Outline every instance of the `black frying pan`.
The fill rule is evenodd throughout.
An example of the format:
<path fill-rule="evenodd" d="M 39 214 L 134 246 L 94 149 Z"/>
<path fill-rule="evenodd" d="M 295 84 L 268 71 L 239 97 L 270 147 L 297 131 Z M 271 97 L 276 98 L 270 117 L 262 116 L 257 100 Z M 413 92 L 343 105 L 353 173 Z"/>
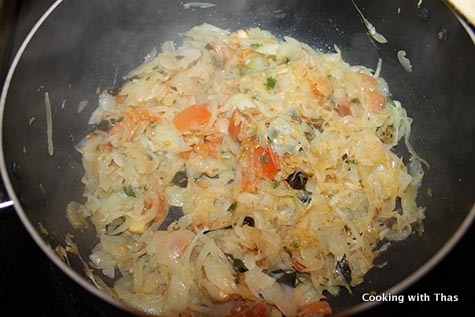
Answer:
<path fill-rule="evenodd" d="M 86 123 L 97 102 L 97 87 L 108 88 L 142 61 L 142 57 L 164 41 L 177 38 L 176 34 L 185 31 L 194 25 L 206 22 L 230 29 L 258 26 L 279 35 L 289 35 L 324 51 L 332 51 L 334 43 L 342 50 L 344 59 L 352 64 L 360 64 L 375 68 L 378 57 L 383 59 L 382 75 L 387 81 L 394 98 L 400 100 L 414 120 L 411 140 L 418 151 L 431 165 L 425 176 L 418 200 L 419 204 L 426 207 L 425 233 L 421 238 L 414 234 L 407 240 L 394 246 L 377 260 L 377 264 L 388 261 L 388 266 L 370 271 L 363 284 L 353 289 L 353 294 L 343 293 L 338 297 L 329 299 L 336 313 L 350 314 L 368 308 L 371 303 L 363 303 L 361 295 L 370 291 L 401 291 L 433 267 L 452 247 L 468 227 L 474 215 L 475 153 L 474 99 L 475 47 L 470 35 L 455 15 L 440 1 L 424 1 L 424 6 L 430 9 L 430 19 L 417 8 L 416 1 L 357 1 L 365 15 L 390 42 L 382 45 L 372 40 L 351 1 L 263 1 L 212 1 L 218 6 L 207 9 L 185 10 L 179 1 L 142 0 L 138 1 L 92 1 L 66 0 L 56 2 L 30 34 L 13 63 L 1 98 L 3 154 L 1 158 L 2 176 L 20 217 L 35 240 L 50 258 L 73 279 L 92 293 L 119 307 L 127 309 L 124 305 L 100 292 L 86 280 L 81 261 L 71 257 L 71 267 L 64 264 L 50 248 L 63 243 L 66 232 L 74 233 L 84 259 L 96 243 L 94 232 L 76 233 L 65 218 L 65 204 L 81 197 L 83 187 L 80 180 L 83 173 L 80 155 L 73 147 L 92 129 Z M 47 154 L 44 91 L 49 91 L 53 107 L 54 141 L 55 152 L 52 158 Z M 413 72 L 405 73 L 395 54 L 402 49 L 406 51 L 414 68 Z M 89 105 L 79 114 L 77 105 L 85 98 Z M 49 232 L 47 236 L 41 233 L 40 224 Z M 408 155 L 400 146 L 398 154 Z M 66 106 L 62 109 L 61 104 L 65 98 Z M 36 122 L 28 124 L 33 116 Z"/>

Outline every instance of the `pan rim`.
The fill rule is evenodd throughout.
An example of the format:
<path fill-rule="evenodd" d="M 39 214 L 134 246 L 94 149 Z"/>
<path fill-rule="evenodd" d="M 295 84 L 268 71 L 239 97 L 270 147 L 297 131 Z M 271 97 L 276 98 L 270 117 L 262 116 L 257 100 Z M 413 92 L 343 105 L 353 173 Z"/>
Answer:
<path fill-rule="evenodd" d="M 137 310 L 114 298 L 108 295 L 103 291 L 93 285 L 59 258 L 52 248 L 41 236 L 35 228 L 23 209 L 19 199 L 16 194 L 11 183 L 7 170 L 3 149 L 3 127 L 4 111 L 9 88 L 17 66 L 30 41 L 44 22 L 64 0 L 56 0 L 46 11 L 35 24 L 26 37 L 17 52 L 6 76 L 0 99 L 0 171 L 5 188 L 10 198 L 13 202 L 13 206 L 22 223 L 34 241 L 47 257 L 64 273 L 75 282 L 89 292 L 106 302 L 116 307 L 131 313 L 138 314 Z"/>
<path fill-rule="evenodd" d="M 145 316 L 144 312 L 140 311 L 109 295 L 105 292 L 96 287 L 85 278 L 61 260 L 51 247 L 42 237 L 33 225 L 23 208 L 14 190 L 7 169 L 3 149 L 3 126 L 4 110 L 6 105 L 6 101 L 11 82 L 17 66 L 30 41 L 45 21 L 64 0 L 56 0 L 39 19 L 23 41 L 14 58 L 6 76 L 0 99 L 0 168 L 1 176 L 10 199 L 14 202 L 13 206 L 23 225 L 27 230 L 30 235 L 46 256 L 70 278 L 84 289 L 109 304 L 123 310 L 133 314 Z M 415 271 L 398 283 L 383 292 L 394 294 L 400 293 L 415 283 L 434 268 L 454 247 L 466 233 L 475 220 L 475 204 L 473 204 L 463 221 L 448 241 L 421 266 Z M 380 302 L 364 302 L 335 314 L 337 316 L 347 316 L 366 311 L 382 303 Z M 475 32 L 459 14 L 451 8 L 449 8 L 465 30 L 475 45 Z"/>

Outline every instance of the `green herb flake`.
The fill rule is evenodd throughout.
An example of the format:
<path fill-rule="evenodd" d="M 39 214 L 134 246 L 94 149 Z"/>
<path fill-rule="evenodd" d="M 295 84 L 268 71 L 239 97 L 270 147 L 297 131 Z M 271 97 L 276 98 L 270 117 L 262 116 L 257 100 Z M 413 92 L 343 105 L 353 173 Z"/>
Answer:
<path fill-rule="evenodd" d="M 352 159 L 347 161 L 349 162 L 347 163 L 358 164 L 358 161 L 356 159 Z"/>
<path fill-rule="evenodd" d="M 237 202 L 233 202 L 228 208 L 227 211 L 231 213 L 232 213 L 236 210 L 237 206 Z"/>
<path fill-rule="evenodd" d="M 262 44 L 258 43 L 252 43 L 251 46 L 251 48 L 256 49 L 262 46 Z"/>
<path fill-rule="evenodd" d="M 353 98 L 352 100 L 351 98 L 351 103 L 355 103 L 360 104 L 360 99 L 358 98 Z"/>
<path fill-rule="evenodd" d="M 291 246 L 293 246 L 291 247 L 295 249 L 299 248 L 299 244 L 298 241 L 293 241 Z"/>
<path fill-rule="evenodd" d="M 427 191 L 427 195 L 428 197 L 432 197 L 432 190 L 430 187 Z"/>
<path fill-rule="evenodd" d="M 125 194 L 130 197 L 136 197 L 135 191 L 133 190 L 132 186 L 124 186 L 123 189 Z"/>
<path fill-rule="evenodd" d="M 275 87 L 276 83 L 276 79 L 272 77 L 268 77 L 266 81 L 266 86 L 269 88 L 273 89 Z"/>
<path fill-rule="evenodd" d="M 269 162 L 269 158 L 264 154 L 263 154 L 259 156 L 260 161 L 265 164 L 268 164 Z"/>

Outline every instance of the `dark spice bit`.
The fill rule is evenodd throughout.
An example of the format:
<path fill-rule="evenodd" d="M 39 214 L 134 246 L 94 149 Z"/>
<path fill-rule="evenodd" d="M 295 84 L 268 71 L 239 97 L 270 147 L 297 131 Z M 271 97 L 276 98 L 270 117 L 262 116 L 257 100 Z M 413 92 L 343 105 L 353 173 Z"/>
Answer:
<path fill-rule="evenodd" d="M 346 282 L 346 283 L 350 284 L 352 280 L 351 271 L 351 269 L 345 255 L 341 258 L 341 260 L 337 262 L 336 267 L 336 272 L 342 276 Z"/>
<path fill-rule="evenodd" d="M 348 156 L 348 154 L 346 153 L 342 156 L 342 160 L 345 161 L 347 160 Z"/>
<path fill-rule="evenodd" d="M 203 234 L 208 234 L 208 233 L 220 230 L 229 230 L 234 228 L 230 225 L 220 228 L 217 228 L 203 231 Z"/>
<path fill-rule="evenodd" d="M 107 120 L 103 119 L 105 120 L 102 120 L 97 124 L 96 129 L 104 132 L 108 132 L 112 127 L 111 121 Z"/>
<path fill-rule="evenodd" d="M 287 183 L 294 189 L 300 190 L 305 188 L 305 186 L 308 180 L 308 177 L 306 176 L 301 172 L 295 172 L 291 174 L 286 178 Z"/>
<path fill-rule="evenodd" d="M 124 223 L 126 219 L 124 215 L 113 220 L 111 223 L 107 224 L 105 228 L 106 234 L 110 235 L 114 235 L 111 232 L 115 231 L 118 228 Z M 117 232 L 116 234 L 118 234 Z"/>
<path fill-rule="evenodd" d="M 188 184 L 188 179 L 185 171 L 180 171 L 176 173 L 172 180 L 172 183 L 177 186 L 179 187 L 186 188 Z"/>
<path fill-rule="evenodd" d="M 210 50 L 214 49 L 213 45 L 209 43 L 207 43 L 205 47 L 205 49 Z"/>
<path fill-rule="evenodd" d="M 275 279 L 278 283 L 282 284 L 295 288 L 297 284 L 298 280 L 297 279 L 297 272 L 293 269 L 285 270 L 279 269 L 274 271 L 268 272 L 268 275 Z"/>
<path fill-rule="evenodd" d="M 233 259 L 233 267 L 236 272 L 243 273 L 249 270 L 247 268 L 245 265 L 242 260 L 238 259 Z"/>
<path fill-rule="evenodd" d="M 323 132 L 323 126 L 325 122 L 324 119 L 320 118 L 312 118 L 309 120 L 309 124 L 319 131 L 319 132 Z"/>
<path fill-rule="evenodd" d="M 225 254 L 229 261 L 232 262 L 234 270 L 239 273 L 243 273 L 247 271 L 249 271 L 248 270 L 243 261 L 239 259 L 234 258 L 232 254 L 227 254 L 227 253 Z"/>
<path fill-rule="evenodd" d="M 178 60 L 180 60 L 184 58 L 184 56 L 182 55 L 177 55 L 174 57 Z"/>
<path fill-rule="evenodd" d="M 255 222 L 253 218 L 249 216 L 246 216 L 243 221 L 243 226 L 246 225 L 251 226 L 249 227 L 253 227 L 255 226 Z"/>
<path fill-rule="evenodd" d="M 209 179 L 219 179 L 219 174 L 211 175 L 210 175 L 206 173 L 201 173 L 199 177 L 195 180 L 205 177 Z"/>

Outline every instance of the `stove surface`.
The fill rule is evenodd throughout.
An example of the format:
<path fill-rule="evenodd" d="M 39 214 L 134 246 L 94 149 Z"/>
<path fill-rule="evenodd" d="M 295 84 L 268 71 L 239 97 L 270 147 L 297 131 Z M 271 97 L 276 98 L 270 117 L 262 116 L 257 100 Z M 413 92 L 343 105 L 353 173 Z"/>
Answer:
<path fill-rule="evenodd" d="M 79 286 L 63 273 L 46 257 L 30 237 L 12 208 L 0 211 L 0 301 L 2 310 L 20 316 L 115 316 L 129 316 L 95 297 Z M 432 271 L 403 293 L 405 297 L 404 303 L 390 302 L 379 305 L 373 309 L 357 316 L 381 316 L 422 315 L 435 314 L 439 316 L 444 314 L 461 315 L 473 314 L 472 300 L 473 292 L 472 285 L 475 281 L 475 270 L 473 270 L 469 252 L 475 243 L 475 229 L 474 225 L 446 258 Z M 12 1 L 0 0 L 0 60 L 3 66 L 0 80 L 3 82 L 6 69 L 24 38 L 40 16 L 55 1 L 51 0 L 22 0 Z M 413 295 L 427 293 L 431 298 L 431 302 L 407 302 L 407 295 Z M 458 302 L 435 301 L 435 293 L 458 296 Z"/>

